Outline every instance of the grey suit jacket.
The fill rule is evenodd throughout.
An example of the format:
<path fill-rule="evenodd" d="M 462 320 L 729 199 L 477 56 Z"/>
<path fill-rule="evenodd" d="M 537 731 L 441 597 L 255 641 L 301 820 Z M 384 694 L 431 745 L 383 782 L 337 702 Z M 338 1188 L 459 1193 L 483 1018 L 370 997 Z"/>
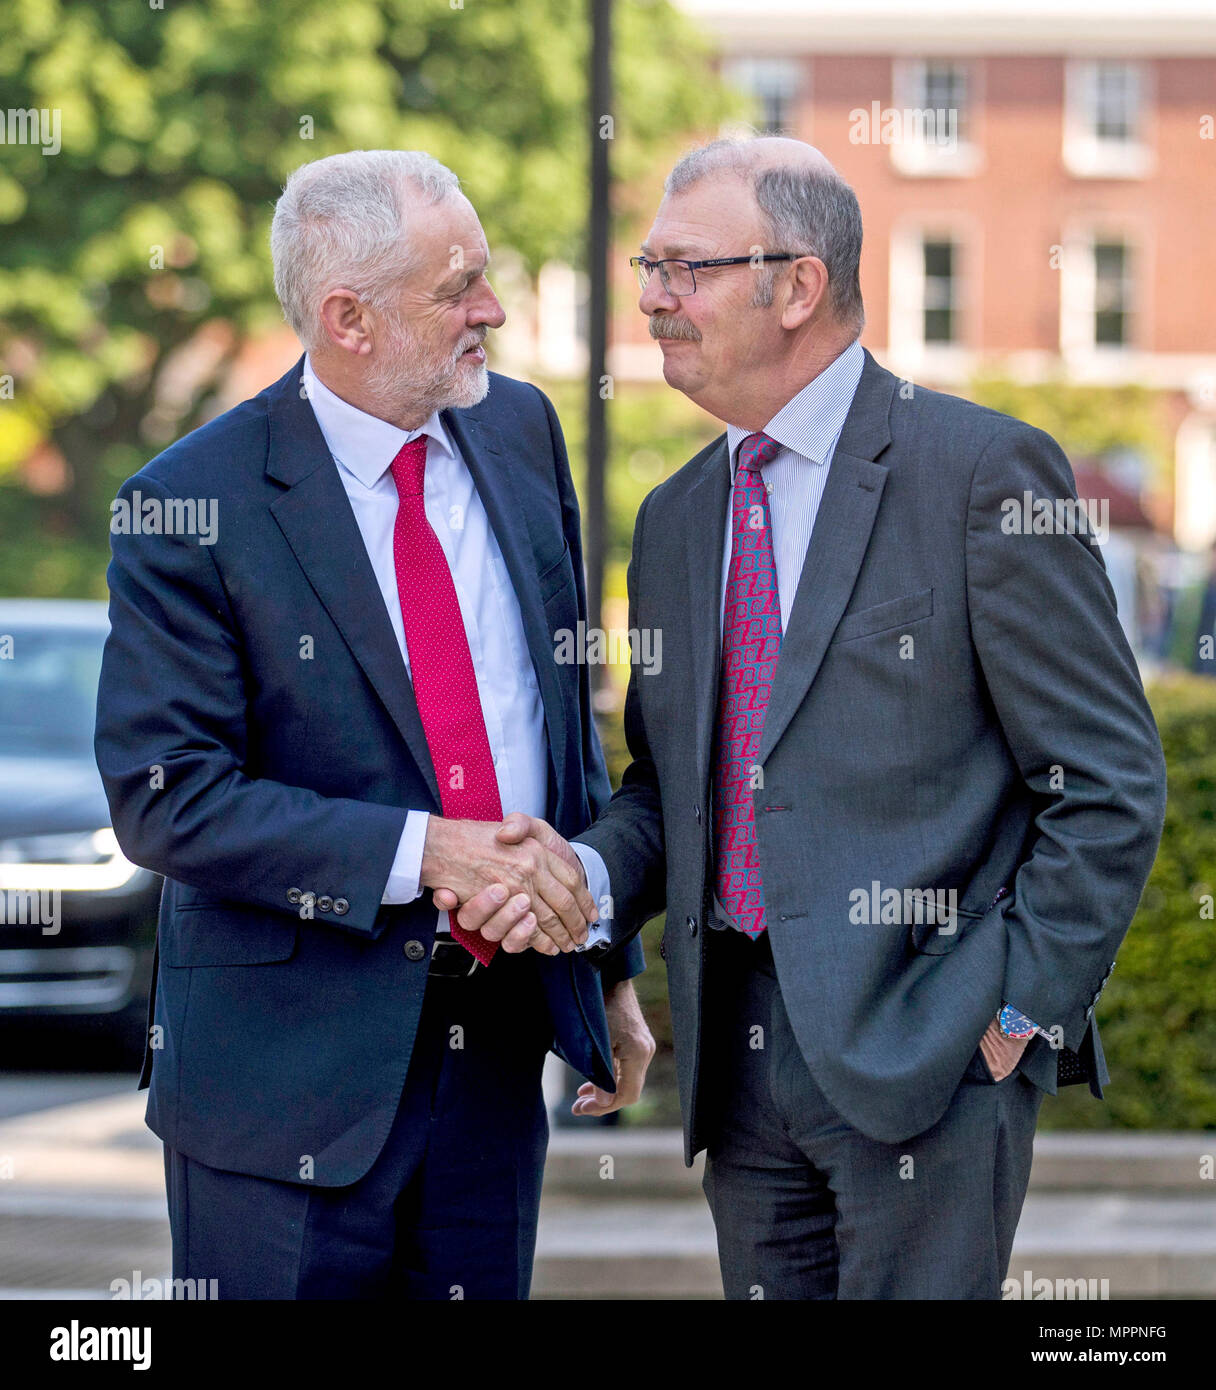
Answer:
<path fill-rule="evenodd" d="M 786 1009 L 809 1068 L 834 1107 L 856 1128 L 880 1142 L 901 1142 L 941 1118 L 988 1023 L 1007 1000 L 1055 1036 L 1031 1041 L 1020 1065 L 1048 1093 L 1067 1080 L 1088 1080 L 1096 1096 L 1107 1078 L 1093 1012 L 1150 871 L 1164 819 L 1163 752 L 1098 549 L 1083 533 L 1009 534 L 1004 499 L 1076 497 L 1072 472 L 1060 448 L 1041 430 L 951 396 L 905 387 L 869 355 L 833 460 L 782 647 L 758 753 L 764 783 L 754 792 L 755 822 L 771 943 Z M 633 666 L 624 719 L 632 760 L 617 794 L 581 840 L 599 850 L 610 872 L 616 945 L 667 906 L 664 940 L 688 1159 L 705 1144 L 701 1024 L 705 923 L 713 886 L 710 792 L 720 652 L 720 579 L 730 465 L 723 435 L 646 498 L 637 518 L 629 576 L 630 627 L 662 630 L 662 669 Z M 956 891 L 959 914 L 953 932 L 925 922 L 859 922 L 856 905 L 876 882 L 883 889 Z"/>

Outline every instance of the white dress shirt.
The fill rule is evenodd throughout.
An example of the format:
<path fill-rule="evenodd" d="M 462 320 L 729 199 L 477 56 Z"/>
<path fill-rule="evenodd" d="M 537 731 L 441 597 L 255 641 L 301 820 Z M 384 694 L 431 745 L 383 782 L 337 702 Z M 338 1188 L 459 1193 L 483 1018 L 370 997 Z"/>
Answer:
<path fill-rule="evenodd" d="M 856 340 L 774 416 L 762 432 L 782 446 L 772 460 L 763 465 L 761 475 L 767 490 L 783 633 L 788 629 L 789 619 L 835 447 L 857 389 L 864 364 L 864 351 Z M 733 490 L 726 511 L 720 609 L 724 607 L 733 542 L 733 491 L 739 447 L 750 431 L 728 424 L 727 435 Z"/>
<path fill-rule="evenodd" d="M 544 818 L 547 808 L 548 763 L 543 702 L 524 631 L 520 607 L 498 543 L 469 470 L 436 412 L 417 430 L 407 432 L 340 399 L 320 381 L 306 355 L 303 373 L 305 390 L 348 497 L 389 616 L 407 674 L 410 668 L 393 553 L 393 539 L 399 496 L 389 467 L 403 445 L 421 435 L 428 435 L 424 490 L 424 510 L 447 559 L 467 636 L 504 816 L 514 810 Z M 421 864 L 429 812 L 411 808 L 381 900 L 386 904 L 407 903 L 421 896 Z M 597 903 L 607 899 L 607 871 L 602 882 L 588 883 Z M 606 936 L 607 926 L 592 930 L 587 945 Z M 447 912 L 438 912 L 437 930 L 448 931 Z"/>

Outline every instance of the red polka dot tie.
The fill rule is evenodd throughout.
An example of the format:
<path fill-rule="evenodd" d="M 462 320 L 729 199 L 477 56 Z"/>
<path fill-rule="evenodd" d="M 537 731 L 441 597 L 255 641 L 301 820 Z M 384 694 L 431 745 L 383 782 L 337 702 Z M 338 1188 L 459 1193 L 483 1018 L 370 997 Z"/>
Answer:
<path fill-rule="evenodd" d="M 402 447 L 390 466 L 400 499 L 394 530 L 394 558 L 399 598 L 416 701 L 439 786 L 443 817 L 500 822 L 503 812 L 467 635 L 447 558 L 425 512 L 424 494 L 427 436 L 422 435 Z M 452 937 L 487 966 L 499 945 L 460 927 L 449 912 Z"/>
<path fill-rule="evenodd" d="M 763 889 L 755 835 L 753 797 L 757 773 L 756 756 L 782 639 L 781 617 L 767 493 L 759 469 L 779 452 L 780 444 L 761 433 L 753 433 L 740 443 L 733 496 L 733 545 L 724 603 L 721 676 L 718 717 L 718 750 L 714 782 L 714 824 L 718 898 L 743 931 L 754 938 L 766 929 Z"/>

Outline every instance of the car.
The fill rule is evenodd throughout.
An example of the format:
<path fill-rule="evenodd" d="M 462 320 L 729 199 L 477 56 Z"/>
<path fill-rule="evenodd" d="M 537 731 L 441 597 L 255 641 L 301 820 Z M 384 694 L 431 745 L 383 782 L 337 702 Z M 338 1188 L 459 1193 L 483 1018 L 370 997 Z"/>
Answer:
<path fill-rule="evenodd" d="M 0 599 L 0 1027 L 36 1033 L 40 1024 L 84 1044 L 102 1042 L 125 1061 L 138 1062 L 145 1036 L 161 878 L 125 858 L 116 838 L 93 750 L 97 690 L 103 646 L 110 627 L 103 602 L 43 599 Z M 11 1044 L 5 1050 L 9 1066 L 14 1059 Z"/>

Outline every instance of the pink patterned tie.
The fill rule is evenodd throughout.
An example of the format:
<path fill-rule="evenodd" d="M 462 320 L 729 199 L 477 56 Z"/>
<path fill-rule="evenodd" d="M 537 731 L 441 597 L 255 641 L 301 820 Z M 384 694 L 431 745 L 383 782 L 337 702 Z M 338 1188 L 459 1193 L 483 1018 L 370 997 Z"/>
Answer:
<path fill-rule="evenodd" d="M 424 479 L 428 436 L 424 434 L 404 445 L 390 465 L 400 500 L 394 530 L 394 557 L 399 597 L 416 701 L 439 786 L 443 817 L 501 821 L 501 802 L 468 640 L 446 555 L 424 512 Z M 460 927 L 449 912 L 452 937 L 487 966 L 499 945 Z"/>
<path fill-rule="evenodd" d="M 781 445 L 762 433 L 752 433 L 739 446 L 733 497 L 733 545 L 724 604 L 714 812 L 718 897 L 740 928 L 753 939 L 766 929 L 763 889 L 757 853 L 753 801 L 755 761 L 782 639 L 781 615 L 767 494 L 759 469 L 776 456 Z"/>

